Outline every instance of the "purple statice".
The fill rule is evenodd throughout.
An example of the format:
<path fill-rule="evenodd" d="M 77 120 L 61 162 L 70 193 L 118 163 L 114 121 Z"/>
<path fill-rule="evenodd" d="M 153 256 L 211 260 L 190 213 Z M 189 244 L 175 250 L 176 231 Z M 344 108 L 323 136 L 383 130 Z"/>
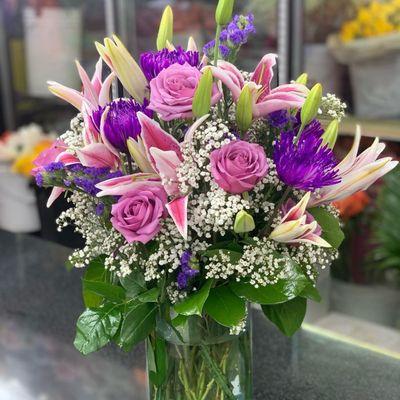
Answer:
<path fill-rule="evenodd" d="M 122 172 L 118 171 L 110 172 L 110 169 L 102 167 L 103 168 L 89 167 L 84 167 L 81 165 L 73 165 L 69 170 L 76 174 L 72 176 L 71 182 L 83 191 L 92 196 L 96 196 L 96 195 L 100 190 L 95 186 L 99 183 L 106 180 L 122 176 Z"/>
<path fill-rule="evenodd" d="M 180 259 L 180 270 L 178 274 L 177 279 L 178 288 L 181 290 L 186 288 L 190 279 L 191 279 L 199 273 L 199 270 L 191 268 L 190 264 L 192 256 L 192 252 L 189 250 L 185 250 L 182 255 Z"/>
<path fill-rule="evenodd" d="M 297 120 L 295 116 L 292 116 L 288 110 L 280 110 L 272 112 L 268 116 L 268 122 L 271 126 L 275 128 L 282 129 L 286 127 L 289 123 L 294 124 L 298 121 Z"/>
<path fill-rule="evenodd" d="M 337 168 L 337 161 L 331 149 L 326 146 L 322 146 L 322 135 L 324 131 L 320 123 L 316 119 L 305 127 L 296 144 L 296 137 L 298 132 L 298 128 L 291 130 L 281 132 L 280 138 L 275 142 L 273 156 L 279 178 L 287 185 L 297 189 L 311 191 L 340 182 Z"/>
<path fill-rule="evenodd" d="M 185 51 L 182 47 L 178 46 L 175 50 L 164 49 L 156 52 L 146 52 L 141 54 L 140 59 L 141 68 L 148 81 L 150 81 L 158 75 L 163 70 L 174 64 L 178 63 L 182 65 L 186 63 L 194 67 L 199 67 L 200 61 L 199 52 L 195 51 Z"/>
<path fill-rule="evenodd" d="M 140 135 L 141 129 L 137 114 L 140 111 L 144 113 L 151 118 L 153 116 L 153 112 L 146 107 L 149 105 L 148 99 L 144 99 L 143 104 L 139 104 L 132 99 L 119 99 L 111 102 L 105 107 L 109 107 L 108 113 L 104 123 L 104 135 L 111 144 L 113 146 L 120 151 L 126 153 L 128 152 L 127 143 L 127 139 L 131 137 L 135 139 Z M 96 111 L 92 117 L 93 121 L 98 120 L 98 115 L 99 111 Z"/>
<path fill-rule="evenodd" d="M 231 22 L 221 31 L 219 39 L 220 41 L 219 49 L 220 55 L 223 59 L 227 59 L 231 54 L 236 52 L 238 48 L 246 43 L 250 35 L 256 33 L 256 30 L 254 24 L 254 18 L 253 14 L 248 14 L 247 16 L 239 15 L 235 15 Z M 204 53 L 209 57 L 213 57 L 215 45 L 215 39 L 206 44 L 203 48 Z"/>
<path fill-rule="evenodd" d="M 53 162 L 44 167 L 44 171 L 50 173 L 56 172 L 64 169 L 64 164 L 61 162 Z"/>
<path fill-rule="evenodd" d="M 43 185 L 43 176 L 41 172 L 38 172 L 35 177 L 36 184 L 38 187 L 42 187 Z"/>
<path fill-rule="evenodd" d="M 95 213 L 97 216 L 101 216 L 104 212 L 105 207 L 104 203 L 100 202 L 96 205 L 95 212 Z"/>

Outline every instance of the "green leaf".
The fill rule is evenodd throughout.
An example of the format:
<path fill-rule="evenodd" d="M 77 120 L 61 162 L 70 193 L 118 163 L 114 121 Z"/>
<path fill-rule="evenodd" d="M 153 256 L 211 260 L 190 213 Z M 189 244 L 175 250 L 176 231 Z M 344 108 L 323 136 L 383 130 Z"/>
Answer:
<path fill-rule="evenodd" d="M 331 246 L 337 249 L 340 245 L 344 239 L 344 235 L 340 227 L 339 220 L 325 209 L 321 207 L 316 207 L 308 209 L 308 210 L 318 223 L 322 230 L 322 238 L 326 240 Z"/>
<path fill-rule="evenodd" d="M 153 373 L 153 381 L 158 387 L 162 385 L 165 381 L 167 376 L 167 353 L 166 342 L 162 337 L 156 336 L 155 340 L 154 351 L 155 371 L 149 371 Z"/>
<path fill-rule="evenodd" d="M 157 305 L 150 303 L 137 303 L 128 312 L 123 320 L 118 344 L 126 351 L 130 351 L 134 346 L 144 339 L 154 330 L 155 326 L 157 307 Z"/>
<path fill-rule="evenodd" d="M 176 313 L 189 316 L 190 315 L 199 315 L 201 316 L 204 304 L 208 297 L 213 280 L 207 280 L 205 284 L 196 292 L 192 294 L 185 298 L 182 302 L 178 303 L 173 307 Z"/>
<path fill-rule="evenodd" d="M 236 325 L 246 316 L 246 309 L 245 300 L 239 297 L 227 286 L 220 286 L 210 290 L 209 296 L 204 306 L 204 310 L 216 321 L 220 324 L 228 327 Z"/>
<path fill-rule="evenodd" d="M 86 309 L 77 320 L 76 335 L 74 342 L 74 347 L 84 355 L 96 351 L 107 344 L 117 332 L 121 321 L 121 314 L 120 309 L 118 306 L 111 304 L 107 304 L 99 308 L 93 309 Z"/>
<path fill-rule="evenodd" d="M 300 297 L 296 297 L 296 298 L 281 304 L 271 305 L 263 305 L 262 309 L 267 318 L 278 327 L 281 332 L 287 336 L 291 336 L 300 328 L 306 313 L 307 299 Z"/>
<path fill-rule="evenodd" d="M 184 315 L 178 314 L 171 322 L 172 326 L 176 328 L 177 327 L 183 325 L 187 322 L 188 318 L 189 317 Z"/>
<path fill-rule="evenodd" d="M 126 277 L 120 278 L 120 282 L 126 291 L 126 296 L 129 298 L 135 298 L 139 294 L 146 291 L 147 289 L 144 278 L 143 273 L 137 270 L 135 270 L 130 274 Z"/>
<path fill-rule="evenodd" d="M 302 291 L 309 283 L 308 279 L 302 272 L 301 267 L 288 258 L 287 261 L 289 264 L 287 267 L 287 278 L 279 280 L 276 284 L 263 286 L 256 288 L 251 284 L 246 282 L 232 282 L 229 286 L 237 296 L 243 297 L 252 302 L 263 304 L 276 304 L 285 302 L 299 295 Z"/>
<path fill-rule="evenodd" d="M 110 301 L 110 302 L 119 303 L 123 302 L 125 299 L 125 291 L 122 287 L 108 283 L 103 282 L 99 282 L 87 280 L 82 280 L 84 292 L 89 292 L 102 297 Z"/>
<path fill-rule="evenodd" d="M 110 273 L 104 267 L 104 257 L 98 257 L 90 262 L 90 263 L 86 269 L 83 279 L 85 281 L 104 282 L 108 282 L 110 277 Z M 103 297 L 97 294 L 92 291 L 85 290 L 85 286 L 83 284 L 82 289 L 84 303 L 87 308 L 96 308 L 100 306 L 103 300 Z"/>
<path fill-rule="evenodd" d="M 138 300 L 142 302 L 157 302 L 159 295 L 159 288 L 157 287 L 155 287 L 151 289 L 138 295 Z"/>
<path fill-rule="evenodd" d="M 308 284 L 299 295 L 301 297 L 309 299 L 314 301 L 319 302 L 322 300 L 321 296 L 317 288 L 311 284 Z"/>

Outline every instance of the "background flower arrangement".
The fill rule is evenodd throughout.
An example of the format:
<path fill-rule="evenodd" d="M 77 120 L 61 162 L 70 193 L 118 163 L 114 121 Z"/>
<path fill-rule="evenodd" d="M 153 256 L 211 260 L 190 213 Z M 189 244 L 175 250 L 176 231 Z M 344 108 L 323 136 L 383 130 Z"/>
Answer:
<path fill-rule="evenodd" d="M 305 73 L 296 82 L 270 87 L 277 55 L 265 54 L 252 73 L 238 70 L 233 63 L 241 47 L 254 31 L 252 16 L 236 16 L 231 20 L 233 1 L 220 0 L 216 12 L 217 33 L 214 40 L 200 51 L 191 37 L 185 50 L 173 44 L 173 15 L 170 6 L 164 10 L 157 38 L 157 51 L 143 52 L 138 65 L 116 36 L 95 44 L 101 56 L 92 79 L 76 62 L 84 90 L 80 92 L 49 81 L 49 91 L 73 104 L 80 112 L 71 122 L 71 129 L 38 157 L 33 173 L 39 186 L 54 187 L 48 205 L 65 192 L 72 206 L 58 218 L 60 228 L 72 223 L 86 241 L 84 248 L 74 252 L 69 261 L 74 267 L 87 267 L 82 281 L 86 309 L 78 319 L 75 347 L 84 354 L 95 351 L 112 341 L 127 351 L 146 338 L 152 398 L 251 398 L 250 342 L 246 302 L 259 303 L 266 316 L 285 334 L 292 335 L 300 326 L 306 310 L 307 299 L 319 300 L 315 284 L 319 269 L 328 266 L 335 257 L 343 237 L 333 202 L 367 187 L 398 164 L 389 157 L 378 158 L 385 145 L 378 141 L 358 155 L 360 134 L 357 130 L 353 147 L 342 161 L 338 163 L 333 152 L 344 105 L 332 95 L 323 98 L 321 84 L 308 89 Z M 117 77 L 131 97 L 115 99 L 109 97 L 111 83 Z M 111 73 L 103 78 L 102 62 L 110 67 Z M 331 120 L 325 130 L 318 117 Z"/>

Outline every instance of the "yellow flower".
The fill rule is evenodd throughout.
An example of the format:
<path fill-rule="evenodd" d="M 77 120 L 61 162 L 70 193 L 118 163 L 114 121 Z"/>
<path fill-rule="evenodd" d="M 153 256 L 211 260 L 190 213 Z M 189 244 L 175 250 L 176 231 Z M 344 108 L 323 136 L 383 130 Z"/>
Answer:
<path fill-rule="evenodd" d="M 31 177 L 31 171 L 35 166 L 33 163 L 34 161 L 41 152 L 51 147 L 54 141 L 48 140 L 43 140 L 36 144 L 32 150 L 32 151 L 23 154 L 16 158 L 11 168 L 13 172 L 21 174 L 27 177 Z"/>
<path fill-rule="evenodd" d="M 344 23 L 341 28 L 340 35 L 341 38 L 344 42 L 359 38 L 368 37 L 372 37 L 400 31 L 400 0 L 393 0 L 386 2 L 372 1 L 368 6 L 360 7 L 355 18 Z"/>

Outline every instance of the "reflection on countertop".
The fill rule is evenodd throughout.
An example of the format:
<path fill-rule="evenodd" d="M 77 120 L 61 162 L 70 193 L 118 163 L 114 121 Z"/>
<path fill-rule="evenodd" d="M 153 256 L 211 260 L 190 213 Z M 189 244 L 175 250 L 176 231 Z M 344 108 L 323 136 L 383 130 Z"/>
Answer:
<path fill-rule="evenodd" d="M 27 235 L 16 235 L 0 231 L 0 400 L 146 400 L 146 384 L 144 346 L 140 346 L 127 355 L 115 347 L 108 347 L 85 358 L 73 348 L 74 324 L 83 307 L 80 291 L 81 270 L 66 271 L 63 264 L 71 250 Z M 400 361 L 395 359 L 303 330 L 290 339 L 284 337 L 257 312 L 253 310 L 254 354 L 254 400 L 333 400 L 337 399 L 396 400 L 400 399 Z"/>

